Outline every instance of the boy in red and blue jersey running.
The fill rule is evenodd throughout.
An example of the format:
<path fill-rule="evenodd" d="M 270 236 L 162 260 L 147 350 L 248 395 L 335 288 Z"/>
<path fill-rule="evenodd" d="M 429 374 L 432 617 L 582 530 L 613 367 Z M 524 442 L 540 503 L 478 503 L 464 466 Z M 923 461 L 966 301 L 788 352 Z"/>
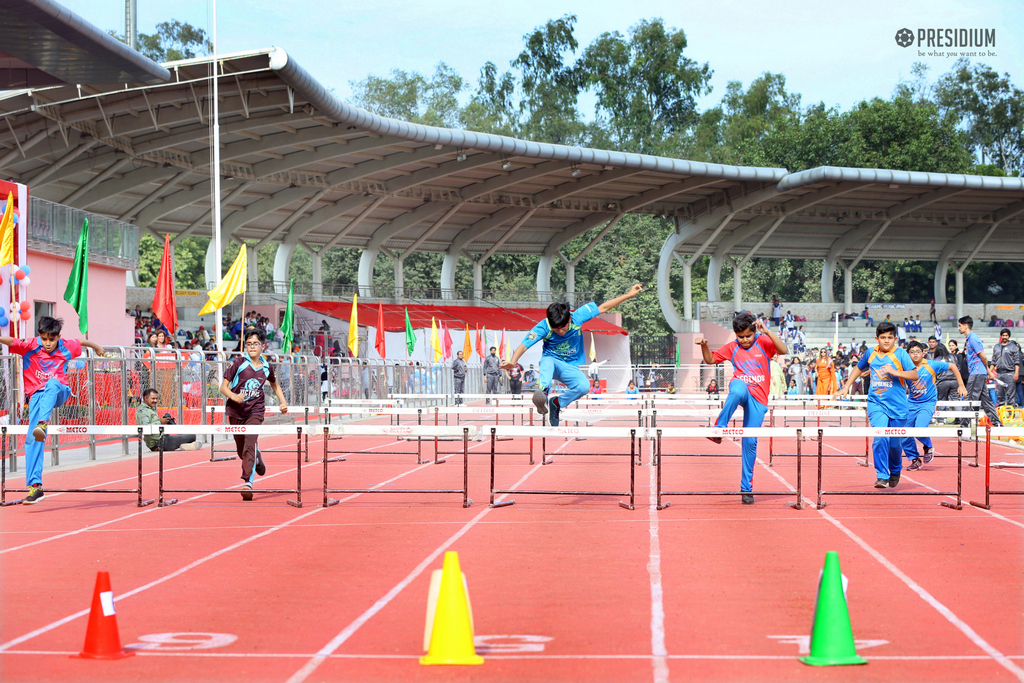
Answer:
<path fill-rule="evenodd" d="M 837 398 L 847 393 L 855 380 L 865 373 L 870 373 L 870 384 L 867 405 L 868 420 L 871 427 L 906 427 L 908 411 L 907 385 L 918 379 L 918 371 L 906 350 L 896 347 L 896 326 L 890 322 L 881 322 L 876 329 L 877 347 L 869 354 L 864 355 L 850 374 L 844 385 L 833 397 Z M 872 446 L 876 477 L 875 488 L 893 488 L 899 483 L 902 466 L 902 447 L 901 438 L 875 437 Z"/>
<path fill-rule="evenodd" d="M 25 439 L 26 479 L 29 492 L 22 504 L 34 504 L 43 499 L 42 474 L 44 445 L 49 418 L 53 409 L 64 404 L 71 396 L 66 377 L 66 368 L 69 361 L 81 355 L 83 347 L 90 348 L 100 356 L 105 355 L 105 348 L 93 342 L 61 339 L 63 320 L 43 315 L 38 322 L 37 329 L 39 337 L 27 340 L 0 336 L 0 344 L 8 346 L 12 353 L 23 356 L 23 376 L 26 401 L 29 407 L 29 425 L 34 427 L 31 438 Z"/>
<path fill-rule="evenodd" d="M 744 409 L 743 427 L 757 428 L 761 426 L 767 410 L 771 378 L 770 359 L 776 355 L 788 353 L 787 345 L 760 320 L 747 312 L 734 316 L 733 325 L 736 339 L 712 353 L 706 339 L 697 339 L 694 343 L 700 346 L 704 362 L 709 365 L 716 364 L 729 360 L 734 366 L 734 373 L 729 385 L 729 393 L 716 422 L 716 427 L 727 427 L 734 412 L 741 405 Z M 757 441 L 756 437 L 742 437 L 741 499 L 744 504 L 753 504 L 752 485 L 753 468 L 756 460 Z M 708 437 L 716 443 L 721 443 L 721 437 Z"/>
<path fill-rule="evenodd" d="M 926 360 L 927 349 L 925 344 L 915 340 L 908 345 L 908 354 L 916 367 L 918 378 L 911 383 L 910 388 L 906 426 L 923 428 L 929 425 L 934 414 L 938 396 L 936 385 L 936 378 L 939 373 L 951 371 L 956 378 L 958 385 L 958 393 L 962 398 L 968 394 L 957 365 L 938 360 Z M 922 465 L 930 462 L 933 457 L 933 445 L 929 437 L 920 438 L 924 451 L 923 460 L 917 449 L 916 438 L 907 436 L 902 442 L 903 453 L 912 461 L 907 469 L 911 471 L 920 469 Z"/>

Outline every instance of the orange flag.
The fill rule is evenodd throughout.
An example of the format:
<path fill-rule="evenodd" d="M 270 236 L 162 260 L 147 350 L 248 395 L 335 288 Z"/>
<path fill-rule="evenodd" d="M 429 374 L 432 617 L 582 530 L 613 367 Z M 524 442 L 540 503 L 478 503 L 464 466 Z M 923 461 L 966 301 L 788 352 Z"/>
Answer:
<path fill-rule="evenodd" d="M 385 353 L 386 349 L 385 344 L 384 321 L 382 303 L 383 302 L 379 302 L 378 315 L 375 340 L 375 348 L 377 352 L 382 358 L 386 357 Z"/>
<path fill-rule="evenodd" d="M 465 329 L 465 336 L 463 352 L 464 356 L 464 360 L 468 361 L 472 354 L 472 348 L 470 336 L 470 331 L 467 323 Z"/>

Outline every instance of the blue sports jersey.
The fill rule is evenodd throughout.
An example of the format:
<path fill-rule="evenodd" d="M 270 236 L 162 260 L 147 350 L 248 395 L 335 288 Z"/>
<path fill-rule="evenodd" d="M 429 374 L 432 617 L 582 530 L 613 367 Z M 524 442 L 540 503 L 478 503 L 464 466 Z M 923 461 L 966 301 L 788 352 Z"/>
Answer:
<path fill-rule="evenodd" d="M 972 331 L 966 336 L 965 345 L 965 352 L 970 375 L 986 375 L 987 371 L 984 364 L 978 354 L 984 352 L 984 347 L 976 334 Z"/>
<path fill-rule="evenodd" d="M 584 338 L 582 331 L 583 324 L 600 314 L 598 304 L 591 302 L 572 312 L 570 323 L 565 335 L 558 335 L 551 330 L 546 318 L 535 325 L 522 342 L 523 347 L 529 348 L 539 341 L 543 340 L 543 355 L 551 356 L 570 364 L 581 365 L 586 362 Z"/>
<path fill-rule="evenodd" d="M 926 360 L 918 368 L 918 379 L 910 384 L 909 400 L 911 404 L 921 404 L 937 402 L 936 375 L 948 371 L 949 365 L 946 361 Z"/>
<path fill-rule="evenodd" d="M 907 371 L 915 367 L 908 353 L 903 348 L 896 348 L 886 354 L 876 347 L 871 353 L 861 358 L 857 367 L 863 372 L 870 368 L 870 390 L 867 403 L 879 406 L 888 417 L 903 420 L 906 416 L 908 404 L 906 388 L 908 383 L 900 378 L 895 378 L 889 374 L 889 370 Z"/>

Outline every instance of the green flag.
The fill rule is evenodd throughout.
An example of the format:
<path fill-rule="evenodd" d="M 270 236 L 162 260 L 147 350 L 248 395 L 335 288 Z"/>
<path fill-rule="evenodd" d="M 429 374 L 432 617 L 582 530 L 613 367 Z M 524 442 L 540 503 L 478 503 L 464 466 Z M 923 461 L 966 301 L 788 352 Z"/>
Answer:
<path fill-rule="evenodd" d="M 281 325 L 280 330 L 283 336 L 282 347 L 283 353 L 290 353 L 293 341 L 293 294 L 294 280 L 292 279 L 290 284 L 285 315 Z"/>
<path fill-rule="evenodd" d="M 680 341 L 676 337 L 675 359 L 675 365 L 678 366 L 680 365 L 681 357 Z"/>
<path fill-rule="evenodd" d="M 88 219 L 86 217 L 78 240 L 72 269 L 63 299 L 75 309 L 79 317 L 79 329 L 83 334 L 87 334 L 89 329 L 88 312 L 88 244 L 89 240 Z"/>
<path fill-rule="evenodd" d="M 408 352 L 411 355 L 414 351 L 416 340 L 410 320 L 407 307 L 405 310 L 405 328 L 406 344 Z"/>

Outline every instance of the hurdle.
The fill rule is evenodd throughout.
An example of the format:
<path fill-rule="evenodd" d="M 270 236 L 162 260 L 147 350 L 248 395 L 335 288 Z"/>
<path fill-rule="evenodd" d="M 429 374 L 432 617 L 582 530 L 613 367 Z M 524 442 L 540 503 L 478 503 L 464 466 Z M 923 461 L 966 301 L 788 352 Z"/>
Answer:
<path fill-rule="evenodd" d="M 600 408 L 578 409 L 569 408 L 561 410 L 560 417 L 560 426 L 568 426 L 567 421 L 574 421 L 578 429 L 580 420 L 584 422 L 585 427 L 590 428 L 592 422 L 606 419 L 619 420 L 626 418 L 636 420 L 636 428 L 639 430 L 644 428 L 645 410 L 638 405 L 636 408 L 628 409 Z M 542 438 L 542 464 L 550 464 L 547 460 L 548 453 L 546 447 L 546 440 Z M 574 452 L 573 455 L 606 455 L 606 452 Z M 642 465 L 642 453 L 639 448 L 636 452 L 636 465 Z M 588 436 L 577 436 L 576 441 L 586 440 Z M 530 464 L 533 464 L 532 453 L 532 438 L 531 440 L 531 457 Z M 543 421 L 546 423 L 546 417 Z"/>
<path fill-rule="evenodd" d="M 253 434 L 262 435 L 296 435 L 296 483 L 294 489 L 275 488 L 271 489 L 255 489 L 253 493 L 279 493 L 294 494 L 296 499 L 286 499 L 289 505 L 299 508 L 303 506 L 301 498 L 301 479 L 303 450 L 302 443 L 303 429 L 309 429 L 301 425 L 162 425 L 156 426 L 153 433 L 160 435 L 169 434 L 235 435 Z M 164 452 L 162 445 L 159 449 L 158 484 L 159 490 L 158 507 L 164 507 L 178 503 L 178 498 L 165 500 L 164 493 L 221 493 L 240 494 L 240 488 L 224 489 L 183 489 L 165 488 L 164 483 Z M 261 449 L 261 454 L 269 452 Z"/>
<path fill-rule="evenodd" d="M 417 416 L 416 426 L 424 426 L 422 422 L 423 412 L 430 407 L 401 407 L 397 408 L 380 406 L 350 406 L 348 407 L 334 407 L 322 409 L 327 418 L 327 426 L 333 426 L 330 419 L 331 415 L 366 415 L 373 417 L 389 416 L 393 424 L 388 426 L 401 426 L 400 415 Z M 340 436 L 329 436 L 325 434 L 325 453 L 332 453 L 341 457 L 330 458 L 330 462 L 341 462 L 346 460 L 346 454 L 352 452 L 342 450 L 338 451 L 330 450 L 328 444 L 329 440 L 340 441 Z M 416 464 L 426 464 L 431 461 L 423 458 L 422 453 L 422 436 L 417 436 Z M 408 451 L 374 451 L 377 453 L 386 454 L 409 455 Z M 438 460 L 435 447 L 434 464 L 442 464 L 444 460 Z"/>
<path fill-rule="evenodd" d="M 991 509 L 991 495 L 1024 495 L 1024 490 L 1013 491 L 1005 490 L 992 490 L 990 477 L 992 465 L 991 460 L 991 438 L 994 434 L 997 438 L 1002 436 L 1009 437 L 1024 437 L 1024 428 L 1018 427 L 986 427 L 985 485 L 985 497 L 984 502 L 969 501 L 970 505 L 987 510 Z"/>
<path fill-rule="evenodd" d="M 888 490 L 853 491 L 845 490 L 823 490 L 822 485 L 823 458 L 822 453 L 822 436 L 863 436 L 867 431 L 867 437 L 886 437 L 895 438 L 918 437 L 928 437 L 932 438 L 949 437 L 952 430 L 943 428 L 859 428 L 827 427 L 818 429 L 817 481 L 817 509 L 823 509 L 828 503 L 822 501 L 822 495 L 841 495 L 932 496 L 955 497 L 957 502 L 954 504 L 943 501 L 939 502 L 942 506 L 958 510 L 962 510 L 962 468 L 963 464 L 962 449 L 964 427 L 956 430 L 958 451 L 957 458 L 957 489 L 953 491 L 906 491 L 892 492 Z"/>
<path fill-rule="evenodd" d="M 742 495 L 779 496 L 790 496 L 793 492 L 785 491 L 741 491 L 737 490 L 725 491 L 678 491 L 664 490 L 662 474 L 662 457 L 707 457 L 742 458 L 742 454 L 711 454 L 663 453 L 662 444 L 664 438 L 752 437 L 797 437 L 797 481 L 796 500 L 787 505 L 795 509 L 802 509 L 802 460 L 800 449 L 802 430 L 798 428 L 762 427 L 756 428 L 721 428 L 717 427 L 701 428 L 650 428 L 654 433 L 656 470 L 657 509 L 661 510 L 670 506 L 669 502 L 662 502 L 663 496 L 738 496 Z"/>
<path fill-rule="evenodd" d="M 818 409 L 812 410 L 784 410 L 778 412 L 785 422 L 781 425 L 776 425 L 775 419 L 776 415 L 776 407 L 769 407 L 769 426 L 774 427 L 779 426 L 786 428 L 785 418 L 802 418 L 804 424 L 799 428 L 803 433 L 812 432 L 821 427 L 820 417 L 839 417 L 840 422 L 838 426 L 842 426 L 842 417 L 849 417 L 853 428 L 853 417 L 861 417 L 867 419 L 866 410 L 859 409 L 851 410 Z M 774 467 L 774 457 L 795 457 L 797 454 L 787 453 L 776 453 L 774 447 L 774 437 L 769 439 L 769 456 L 768 463 L 769 467 Z M 865 440 L 864 460 L 856 461 L 863 466 L 868 466 L 870 455 L 868 440 Z M 851 454 L 838 453 L 823 455 L 823 457 L 858 457 Z M 806 417 L 817 417 L 817 424 L 810 427 L 806 425 Z"/>
<path fill-rule="evenodd" d="M 461 493 L 463 498 L 462 507 L 467 508 L 474 503 L 468 496 L 468 441 L 470 436 L 476 436 L 476 428 L 471 426 L 454 427 L 450 426 L 438 426 L 354 425 L 324 426 L 323 489 L 323 508 L 339 504 L 340 500 L 329 498 L 330 493 L 397 493 L 448 494 Z M 459 489 L 409 489 L 379 488 L 360 489 L 354 488 L 328 488 L 328 464 L 337 460 L 328 458 L 328 437 L 332 435 L 339 438 L 346 436 L 414 436 L 421 437 L 444 436 L 461 436 L 463 445 L 463 487 Z M 390 451 L 348 451 L 353 454 L 386 454 Z"/>
<path fill-rule="evenodd" d="M 494 498 L 495 494 L 606 496 L 629 496 L 629 503 L 618 501 L 619 506 L 630 510 L 634 510 L 635 494 L 635 471 L 638 452 L 637 444 L 643 438 L 642 427 L 562 427 L 541 426 L 527 427 L 519 426 L 503 427 L 490 427 L 491 444 L 490 459 L 490 498 L 489 507 L 494 508 L 514 505 L 516 500 L 512 499 L 495 503 Z M 503 436 L 518 437 L 540 437 L 543 444 L 548 437 L 558 437 L 575 438 L 584 433 L 587 438 L 630 438 L 630 491 L 543 490 L 507 490 L 495 488 L 495 473 L 496 449 L 499 433 Z M 605 452 L 601 453 L 570 453 L 566 455 L 592 455 L 613 456 L 622 454 Z M 542 465 L 552 464 L 554 460 L 548 460 L 542 457 Z"/>
<path fill-rule="evenodd" d="M 529 426 L 534 426 L 534 408 L 532 404 L 512 407 L 488 406 L 478 406 L 474 407 L 460 406 L 449 408 L 434 407 L 434 425 L 439 426 L 439 416 L 443 409 L 446 419 L 444 425 L 448 425 L 448 415 L 456 415 L 456 425 L 462 425 L 461 415 L 473 415 L 477 416 L 494 414 L 495 418 L 494 426 L 499 426 L 499 415 L 506 414 L 512 415 L 511 425 L 515 426 L 515 416 L 519 415 L 524 418 L 528 413 L 529 419 Z M 445 462 L 448 456 L 458 455 L 458 452 L 439 451 L 439 441 L 452 440 L 452 438 L 434 436 L 434 458 L 436 465 Z M 533 464 L 533 439 L 531 436 L 528 450 L 509 454 L 528 455 L 530 459 L 530 464 Z M 502 436 L 498 440 L 512 440 L 512 437 Z M 487 427 L 478 427 L 478 435 L 483 436 L 480 430 Z M 439 455 L 447 456 L 439 460 Z M 526 424 L 523 418 L 520 424 Z"/>
<path fill-rule="evenodd" d="M 142 493 L 142 452 L 143 436 L 148 433 L 146 426 L 107 426 L 85 425 L 50 425 L 47 429 L 47 435 L 116 435 L 125 437 L 136 436 L 138 451 L 137 487 L 132 489 L 58 488 L 43 487 L 44 493 L 75 493 L 136 494 L 137 498 L 136 507 L 143 507 L 153 504 L 155 499 L 143 500 Z M 0 494 L 0 507 L 22 504 L 22 500 L 6 501 L 6 493 L 28 493 L 28 488 L 8 489 L 6 485 L 7 455 L 8 436 L 23 436 L 27 438 L 31 432 L 28 425 L 0 426 Z M 15 449 L 11 457 L 17 457 Z"/>
<path fill-rule="evenodd" d="M 233 449 L 216 449 L 214 439 L 210 440 L 210 462 L 217 462 L 237 459 L 237 451 Z M 319 409 L 315 407 L 305 406 L 288 406 L 288 415 L 297 410 L 304 410 L 304 416 L 303 426 L 310 427 L 309 418 L 310 412 L 316 414 Z M 226 408 L 222 405 L 209 407 L 209 425 L 216 425 L 214 417 L 216 413 L 224 414 Z M 308 431 L 304 443 L 305 462 L 309 462 L 308 447 Z M 265 406 L 265 412 L 274 412 L 281 414 L 278 406 Z M 266 450 L 260 449 L 260 452 L 289 452 L 292 450 L 270 449 Z M 215 453 L 231 453 L 232 455 L 224 457 L 216 457 Z"/>

